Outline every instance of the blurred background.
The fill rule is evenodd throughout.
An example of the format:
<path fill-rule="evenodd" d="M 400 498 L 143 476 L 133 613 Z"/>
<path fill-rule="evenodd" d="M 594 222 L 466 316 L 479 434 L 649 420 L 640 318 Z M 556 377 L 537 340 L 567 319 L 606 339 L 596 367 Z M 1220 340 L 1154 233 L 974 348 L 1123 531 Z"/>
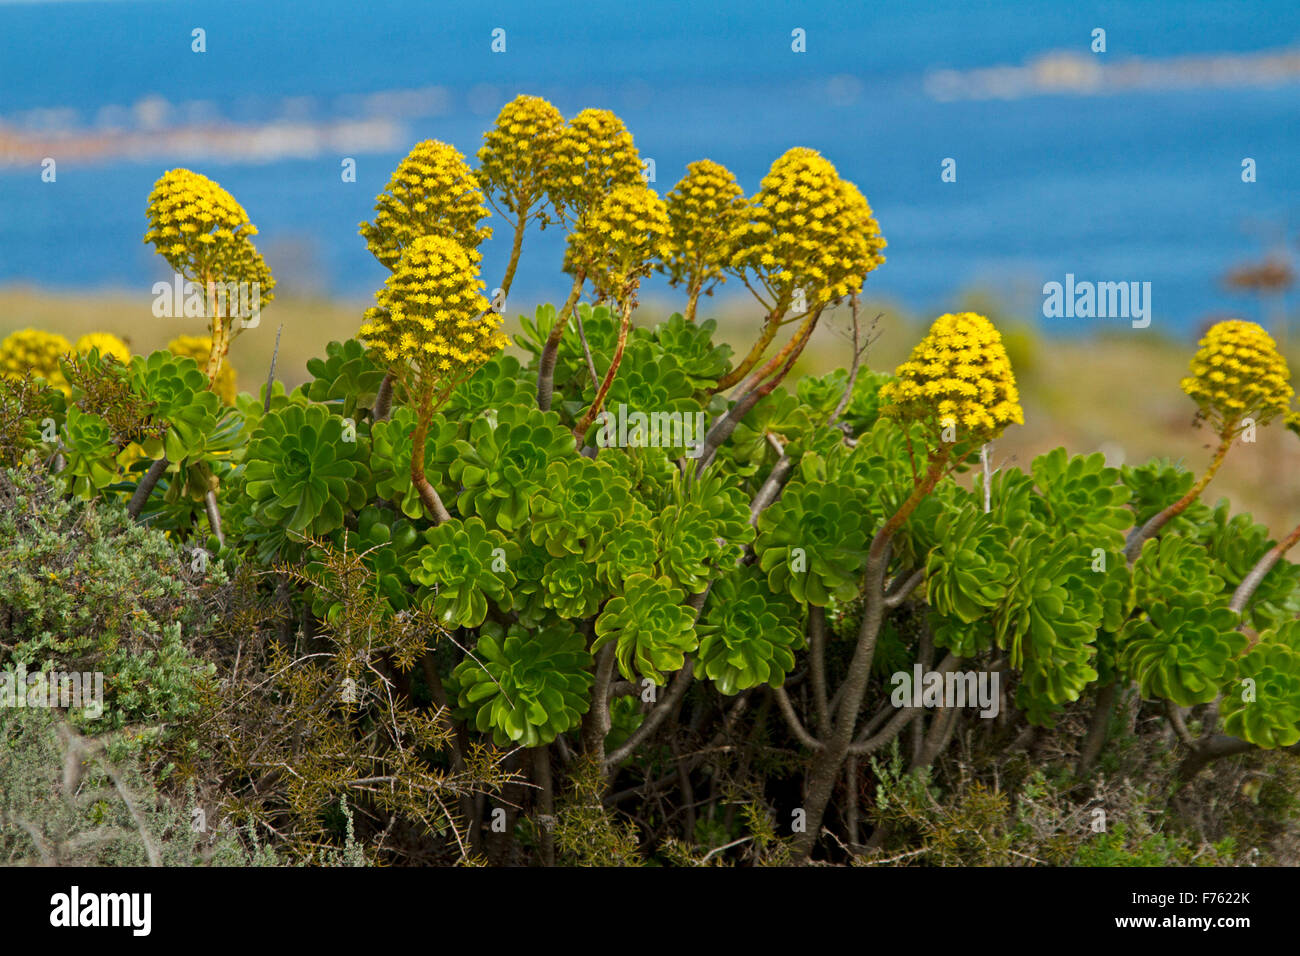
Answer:
<path fill-rule="evenodd" d="M 258 328 L 239 338 L 230 356 L 247 391 L 264 380 L 277 329 L 284 326 L 278 374 L 292 387 L 328 339 L 349 337 L 385 275 L 357 233 L 393 168 L 416 140 L 442 138 L 472 157 L 501 105 L 521 92 L 548 97 L 568 116 L 587 106 L 613 109 L 628 123 L 663 195 L 694 159 L 709 157 L 731 168 L 750 194 L 774 158 L 795 144 L 817 148 L 864 191 L 888 241 L 887 262 L 866 281 L 866 317 L 880 316 L 868 365 L 892 368 L 939 312 L 982 310 L 1004 328 L 1024 393 L 1026 423 L 997 443 L 994 463 L 1022 465 L 1058 444 L 1131 464 L 1159 454 L 1203 468 L 1211 436 L 1193 428 L 1193 405 L 1177 388 L 1198 335 L 1208 323 L 1233 315 L 1264 323 L 1300 365 L 1300 332 L 1289 335 L 1300 212 L 1300 9 L 1292 0 L 1032 3 L 1007 0 L 880 4 L 748 0 L 588 4 L 550 0 L 472 4 L 324 0 L 0 3 L 0 335 L 31 326 L 74 338 L 87 331 L 111 331 L 145 352 L 197 327 L 151 315 L 152 285 L 170 272 L 142 241 L 146 195 L 163 170 L 187 165 L 219 181 L 248 209 L 279 287 Z M 1274 426 L 1233 456 L 1207 496 L 1227 494 L 1279 532 L 1300 519 L 1300 441 Z M 1126 318 L 1043 318 L 1044 282 L 1151 282 L 1151 326 L 1136 330 Z M 507 313 L 565 297 L 562 233 L 530 233 Z M 702 307 L 740 352 L 750 345 L 759 311 L 734 280 Z M 814 373 L 848 363 L 847 319 L 842 310 L 824 321 L 802 365 Z M 681 306 L 673 289 L 656 279 L 646 284 L 637 321 L 650 324 Z M 498 282 L 508 256 L 509 229 L 499 222 L 482 267 L 489 290 Z M 495 28 L 505 30 L 505 53 L 490 50 Z M 341 177 L 343 159 L 356 160 L 356 182 Z M 955 160 L 956 182 L 942 181 L 943 160 Z M 193 29 L 202 28 L 207 52 L 193 53 Z M 56 160 L 54 182 L 41 178 L 45 158 Z M 803 30 L 807 52 L 793 52 L 794 30 Z M 1247 158 L 1256 181 L 1242 181 Z"/>

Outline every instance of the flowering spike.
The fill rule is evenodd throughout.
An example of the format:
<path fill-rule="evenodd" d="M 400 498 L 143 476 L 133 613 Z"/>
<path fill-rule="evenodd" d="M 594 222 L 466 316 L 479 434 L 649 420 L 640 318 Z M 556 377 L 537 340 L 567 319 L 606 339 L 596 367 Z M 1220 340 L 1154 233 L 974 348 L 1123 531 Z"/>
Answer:
<path fill-rule="evenodd" d="M 390 270 L 395 269 L 405 249 L 419 237 L 433 235 L 449 238 L 460 244 L 472 260 L 478 262 L 477 246 L 492 235 L 491 227 L 480 227 L 478 223 L 489 214 L 477 180 L 459 151 L 449 144 L 426 139 L 416 144 L 392 174 L 384 191 L 377 196 L 375 222 L 361 224 L 360 231 L 373 255 Z"/>
<path fill-rule="evenodd" d="M 886 383 L 879 392 L 891 415 L 897 418 L 924 423 L 938 441 L 986 443 L 998 437 L 1009 423 L 1024 424 L 1014 375 L 999 332 L 987 318 L 975 313 L 944 314 L 935 320 L 926 336 L 896 370 L 897 381 Z M 951 428 L 950 437 L 943 437 Z"/>
<path fill-rule="evenodd" d="M 1203 415 L 1212 422 L 1218 432 L 1240 429 L 1242 418 L 1251 417 L 1261 426 L 1280 414 L 1286 414 L 1294 391 L 1289 382 L 1289 371 L 1285 358 L 1279 353 L 1271 336 L 1257 324 L 1242 320 L 1227 320 L 1216 324 L 1208 330 L 1190 364 L 1191 375 L 1181 381 L 1181 388 L 1200 405 Z"/>

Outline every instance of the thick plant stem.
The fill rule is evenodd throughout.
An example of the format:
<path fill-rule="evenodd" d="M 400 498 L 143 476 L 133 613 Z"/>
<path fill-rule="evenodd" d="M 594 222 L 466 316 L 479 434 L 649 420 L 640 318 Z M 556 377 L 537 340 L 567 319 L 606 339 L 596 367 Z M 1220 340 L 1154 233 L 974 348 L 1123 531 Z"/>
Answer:
<path fill-rule="evenodd" d="M 580 444 L 583 436 L 600 411 L 621 363 L 627 340 L 630 326 L 632 308 L 630 299 L 623 304 L 618 340 L 611 363 L 590 407 L 574 429 Z"/>
<path fill-rule="evenodd" d="M 823 309 L 819 308 L 807 316 L 796 333 L 786 345 L 757 371 L 751 375 L 740 391 L 745 392 L 768 377 L 785 363 L 793 364 L 805 347 L 822 313 Z"/>
<path fill-rule="evenodd" d="M 928 471 L 914 486 L 913 491 L 875 535 L 868 553 L 863 593 L 865 605 L 857 642 L 844 683 L 840 689 L 838 710 L 833 717 L 833 730 L 821 749 L 815 753 L 804 793 L 805 829 L 796 835 L 792 847 L 793 856 L 801 862 L 809 857 L 817 842 L 824 814 L 852 743 L 857 718 L 869 680 L 872 661 L 885 611 L 884 583 L 893 537 L 920 503 L 934 488 L 946 472 L 950 451 L 944 449 L 932 455 Z"/>
<path fill-rule="evenodd" d="M 750 524 L 756 528 L 760 516 L 779 496 L 794 466 L 794 460 L 787 455 L 783 455 L 774 465 L 765 481 L 751 503 L 750 512 Z"/>
<path fill-rule="evenodd" d="M 215 492 L 209 489 L 205 495 L 205 507 L 210 529 L 217 539 L 220 546 L 224 547 L 225 541 L 220 513 Z"/>
<path fill-rule="evenodd" d="M 684 317 L 687 322 L 695 322 L 698 301 L 701 290 L 701 283 L 697 280 L 691 283 L 687 302 Z"/>
<path fill-rule="evenodd" d="M 809 609 L 809 624 L 810 668 L 815 708 L 818 722 L 818 733 L 823 737 L 829 736 L 832 730 L 827 690 L 825 662 L 826 625 L 824 608 L 814 605 Z"/>
<path fill-rule="evenodd" d="M 1300 539 L 1300 524 L 1289 535 L 1267 552 L 1244 578 L 1234 593 L 1229 608 L 1239 613 L 1243 611 L 1250 598 L 1267 575 L 1287 551 L 1291 549 Z"/>
<path fill-rule="evenodd" d="M 170 463 L 164 453 L 160 458 L 154 461 L 138 485 L 128 505 L 128 513 L 133 518 L 138 518 L 154 488 Z"/>
<path fill-rule="evenodd" d="M 558 352 L 569 317 L 579 298 L 584 280 L 580 273 L 575 280 L 569 296 L 558 315 L 545 343 L 539 359 L 537 398 L 539 410 L 550 411 L 554 386 L 553 381 Z"/>
<path fill-rule="evenodd" d="M 847 802 L 846 815 L 846 828 L 849 847 L 854 847 L 860 845 L 859 820 L 859 762 L 857 757 L 849 756 L 846 761 L 845 774 L 846 798 Z"/>
<path fill-rule="evenodd" d="M 1156 534 L 1171 520 L 1179 515 L 1196 500 L 1220 468 L 1233 441 L 1234 433 L 1231 429 L 1227 429 L 1220 435 L 1220 442 L 1213 459 L 1203 475 L 1183 497 L 1152 517 L 1139 529 L 1130 535 L 1124 550 L 1125 559 L 1132 564 L 1140 553 L 1143 543 Z"/>
<path fill-rule="evenodd" d="M 1256 746 L 1242 739 L 1227 735 L 1218 734 L 1195 742 L 1190 751 L 1180 764 L 1175 774 L 1175 781 L 1184 782 L 1191 780 L 1206 766 L 1216 760 L 1256 750 Z M 1300 749 L 1300 744 L 1286 749 L 1292 753 Z"/>
<path fill-rule="evenodd" d="M 725 375 L 712 390 L 715 394 L 726 390 L 744 379 L 761 357 L 778 333 L 780 325 L 780 320 L 784 313 L 779 305 L 766 315 L 762 333 L 742 362 Z"/>
<path fill-rule="evenodd" d="M 595 681 L 591 695 L 592 705 L 583 719 L 582 730 L 582 738 L 585 751 L 603 761 L 605 757 L 605 740 L 611 728 L 609 692 L 615 661 L 615 647 L 612 643 L 607 645 L 598 652 L 595 659 Z"/>
<path fill-rule="evenodd" d="M 533 748 L 534 784 L 539 788 L 537 803 L 537 817 L 536 822 L 539 833 L 540 849 L 543 866 L 555 866 L 553 826 L 555 822 L 554 811 L 554 795 L 550 752 L 547 744 Z"/>
<path fill-rule="evenodd" d="M 208 361 L 205 370 L 208 380 L 210 390 L 214 388 L 216 380 L 228 351 L 229 343 L 229 327 L 218 312 L 215 282 L 210 275 L 204 275 L 204 282 L 206 290 L 207 304 L 211 326 L 211 344 Z"/>
<path fill-rule="evenodd" d="M 520 217 L 515 226 L 511 255 L 503 278 L 500 285 L 503 300 L 507 298 L 516 273 L 521 254 L 523 241 L 527 220 L 527 210 L 520 212 Z"/>
<path fill-rule="evenodd" d="M 720 446 L 728 439 L 740 422 L 758 402 L 772 392 L 788 374 L 799 354 L 795 352 L 787 360 L 785 365 L 775 374 L 760 384 L 732 405 L 731 409 L 711 426 L 706 436 L 696 467 L 696 476 L 701 475 L 712 462 Z"/>
<path fill-rule="evenodd" d="M 1118 691 L 1118 680 L 1112 680 L 1098 689 L 1096 702 L 1089 726 L 1076 767 L 1076 775 L 1082 777 L 1091 770 L 1099 756 L 1106 739 L 1110 719 Z"/>
<path fill-rule="evenodd" d="M 602 766 L 603 772 L 608 778 L 622 761 L 627 759 L 643 742 L 652 736 L 681 699 L 692 682 L 694 669 L 694 660 L 687 655 L 683 666 L 676 674 L 670 683 L 668 690 L 646 716 L 641 725 L 627 739 L 622 745 L 606 756 Z M 700 598 L 700 608 L 703 603 L 702 598 L 708 596 L 706 591 L 694 597 Z"/>
<path fill-rule="evenodd" d="M 426 478 L 424 466 L 426 439 L 432 415 L 432 393 L 427 387 L 420 402 L 417 424 L 412 436 L 411 479 L 426 510 L 438 524 L 448 521 L 451 517 L 435 490 Z"/>
<path fill-rule="evenodd" d="M 372 411 L 373 420 L 376 422 L 389 420 L 393 393 L 393 374 L 391 370 L 386 372 L 378 388 L 376 397 Z"/>

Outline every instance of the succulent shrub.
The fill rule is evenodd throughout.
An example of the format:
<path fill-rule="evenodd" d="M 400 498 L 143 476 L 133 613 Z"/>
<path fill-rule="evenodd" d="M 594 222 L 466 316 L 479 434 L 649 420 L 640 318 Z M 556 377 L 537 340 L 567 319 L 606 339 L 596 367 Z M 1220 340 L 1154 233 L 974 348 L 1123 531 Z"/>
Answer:
<path fill-rule="evenodd" d="M 710 469 L 698 477 L 684 477 L 679 473 L 674 475 L 666 503 L 651 524 L 658 548 L 660 569 L 677 585 L 697 594 L 709 580 L 731 571 L 754 536 L 746 499 L 737 489 L 728 486 L 720 470 Z"/>
<path fill-rule="evenodd" d="M 159 350 L 148 356 L 135 356 L 132 360 L 131 372 L 134 388 L 155 407 L 153 416 L 168 426 L 161 442 L 145 443 L 146 452 L 155 456 L 160 450 L 173 465 L 206 455 L 228 452 L 238 445 L 242 423 L 223 406 L 219 397 L 207 388 L 208 380 L 192 357 L 176 357 L 172 352 Z"/>
<path fill-rule="evenodd" d="M 1247 640 L 1237 629 L 1238 616 L 1226 607 L 1210 607 L 1184 600 L 1151 603 L 1142 618 L 1129 622 L 1122 637 L 1121 666 L 1137 682 L 1145 698 L 1167 700 L 1183 707 L 1209 702 L 1217 696 L 1222 678 L 1234 657 L 1245 648 Z"/>
<path fill-rule="evenodd" d="M 848 600 L 855 596 L 867 555 L 868 529 L 859 521 L 865 510 L 865 493 L 851 487 L 796 482 L 788 486 L 780 499 L 760 516 L 754 552 L 773 592 L 788 594 L 801 603 L 825 606 L 833 599 Z"/>
<path fill-rule="evenodd" d="M 709 390 L 727 371 L 732 350 L 729 345 L 713 342 L 718 323 L 712 319 L 701 322 L 689 320 L 680 313 L 674 313 L 667 321 L 659 324 L 651 331 L 643 333 L 652 338 L 665 355 L 671 355 L 693 388 L 698 391 Z"/>
<path fill-rule="evenodd" d="M 411 571 L 411 580 L 431 590 L 430 599 L 436 619 L 445 627 L 479 627 L 487 617 L 489 599 L 502 610 L 510 610 L 511 593 L 516 581 L 509 562 L 518 555 L 518 547 L 497 530 L 489 529 L 480 518 L 474 517 L 463 522 L 457 519 L 443 523 L 425 533 L 426 543 L 415 556 Z"/>
<path fill-rule="evenodd" d="M 264 416 L 250 440 L 244 459 L 243 488 L 252 503 L 249 531 L 255 531 L 264 553 L 280 551 L 305 537 L 326 535 L 343 524 L 346 512 L 359 510 L 365 502 L 368 471 L 359 441 L 346 441 L 343 421 L 318 405 L 290 405 Z"/>
<path fill-rule="evenodd" d="M 359 341 L 350 339 L 343 342 L 332 341 L 325 346 L 325 358 L 313 358 L 307 362 L 307 369 L 313 378 L 301 387 L 306 399 L 333 407 L 345 418 L 356 418 L 362 410 L 372 411 L 384 376 L 384 369 Z"/>
<path fill-rule="evenodd" d="M 531 632 L 516 624 L 503 634 L 500 627 L 493 625 L 483 628 L 473 653 L 458 666 L 454 675 L 459 688 L 459 705 L 471 713 L 474 726 L 481 732 L 491 733 L 498 746 L 541 747 L 577 725 L 588 706 L 587 691 L 593 679 L 588 670 L 590 655 L 581 636 L 566 624 L 554 624 Z"/>
<path fill-rule="evenodd" d="M 80 497 L 88 498 L 115 481 L 118 473 L 110 427 L 99 415 L 84 413 L 74 406 L 67 411 L 64 446 L 67 452 L 66 476 L 71 479 L 73 493 Z"/>
<path fill-rule="evenodd" d="M 388 274 L 355 339 L 325 344 L 300 387 L 234 396 L 226 318 L 151 355 L 130 356 L 116 340 L 17 332 L 0 343 L 0 459 L 26 476 L 0 488 L 0 659 L 107 664 L 123 720 L 181 720 L 197 739 L 167 757 L 182 776 L 215 765 L 249 812 L 293 834 L 294 858 L 312 858 L 347 795 L 373 839 L 412 841 L 411 859 L 506 860 L 474 797 L 488 786 L 502 800 L 521 860 L 545 862 L 576 819 L 606 828 L 614 816 L 686 825 L 682 846 L 667 853 L 645 834 L 646 860 L 843 859 L 863 842 L 849 811 L 826 815 L 830 799 L 860 790 L 884 750 L 907 740 L 917 788 L 954 739 L 979 759 L 1063 725 L 1044 753 L 1077 756 L 1081 774 L 1111 733 L 1127 733 L 1105 759 L 1130 770 L 1163 713 L 1189 776 L 1227 750 L 1247 761 L 1300 743 L 1300 566 L 1285 560 L 1300 531 L 1278 537 L 1246 515 L 1196 498 L 1248 421 L 1297 420 L 1286 363 L 1261 328 L 1235 320 L 1211 328 L 1182 383 L 1222 442 L 1210 469 L 1197 475 L 1165 460 L 1109 468 L 1101 455 L 1052 450 L 1023 467 L 975 468 L 979 450 L 1025 418 L 1007 349 L 995 324 L 974 311 L 941 315 L 893 372 L 856 364 L 811 377 L 790 374 L 827 311 L 847 299 L 854 316 L 865 277 L 882 263 L 883 237 L 863 194 L 815 150 L 799 147 L 778 158 L 752 197 L 717 163 L 694 162 L 664 202 L 647 186 L 632 136 L 613 113 L 587 109 L 567 122 L 543 99 L 522 96 L 503 107 L 471 170 L 453 146 L 424 140 L 398 166 L 361 234 Z M 245 211 L 213 181 L 181 169 L 162 177 L 151 198 L 149 240 L 176 270 L 197 283 L 270 280 Z M 479 272 L 489 205 L 514 229 L 505 290 L 531 224 L 564 226 L 569 297 L 523 318 L 512 356 L 500 302 L 488 302 Z M 893 704 L 890 682 L 915 668 L 1000 674 L 999 720 Z M 696 321 L 697 301 L 727 275 L 740 275 L 761 301 L 757 339 L 736 361 L 713 321 Z M 638 319 L 638 286 L 657 267 L 681 290 L 684 309 L 655 324 Z M 801 787 L 805 831 L 772 829 L 773 789 L 748 774 L 778 773 Z M 1108 709 L 1131 682 L 1145 701 L 1131 735 Z M 191 607 L 204 559 L 221 592 L 204 617 Z M 744 827 L 717 804 L 745 800 Z M 891 818 L 878 806 L 858 809 L 874 826 Z M 786 323 L 795 333 L 767 357 Z"/>
<path fill-rule="evenodd" d="M 684 655 L 697 649 L 698 641 L 694 627 L 695 611 L 683 605 L 684 591 L 672 586 L 668 578 L 634 575 L 627 579 L 622 592 L 607 603 L 596 620 L 593 652 L 609 644 L 614 645 L 618 670 L 629 681 L 642 676 L 658 684 L 666 683 L 664 672 L 673 672 L 683 667 Z"/>
<path fill-rule="evenodd" d="M 633 520 L 623 522 L 603 538 L 603 545 L 596 559 L 596 571 L 602 583 L 613 591 L 619 590 L 627 578 L 635 574 L 650 574 L 660 561 L 663 552 L 653 524 L 645 521 Z"/>
<path fill-rule="evenodd" d="M 547 468 L 541 488 L 533 497 L 530 505 L 532 514 L 529 532 L 532 542 L 543 545 L 554 558 L 574 553 L 589 561 L 597 554 L 603 534 L 616 528 L 622 522 L 645 514 L 645 508 L 631 496 L 629 482 L 614 471 L 612 466 L 598 459 L 574 457 L 553 462 Z"/>
<path fill-rule="evenodd" d="M 516 405 L 507 405 L 497 413 L 490 412 L 472 420 L 467 438 L 454 442 L 455 455 L 450 464 L 449 479 L 461 487 L 456 505 L 462 514 L 479 516 L 491 525 L 508 533 L 525 526 L 529 518 L 531 497 L 542 488 L 550 463 L 573 456 L 575 443 L 572 433 L 561 426 L 559 414 Z"/>
<path fill-rule="evenodd" d="M 395 410 L 389 420 L 377 422 L 371 428 L 371 466 L 375 493 L 379 498 L 393 502 L 408 518 L 418 518 L 424 513 L 418 491 L 411 479 L 414 430 L 417 426 L 417 413 L 404 406 Z M 458 425 L 433 415 L 427 428 L 432 440 L 426 443 L 423 467 L 439 496 L 450 494 L 450 488 L 442 481 L 438 450 L 451 448 L 460 432 Z"/>
<path fill-rule="evenodd" d="M 717 600 L 696 630 L 700 641 L 699 655 L 702 671 L 723 694 L 731 695 L 762 684 L 779 687 L 795 666 L 794 652 L 803 646 L 802 617 L 797 604 L 786 596 L 774 594 L 767 588 L 763 575 L 751 567 L 719 580 L 715 586 Z"/>
<path fill-rule="evenodd" d="M 490 359 L 472 375 L 454 389 L 444 408 L 444 412 L 449 415 L 459 415 L 472 414 L 514 404 L 530 405 L 532 401 L 531 391 L 528 384 L 524 382 L 520 362 L 515 356 L 500 352 Z"/>
<path fill-rule="evenodd" d="M 1292 746 L 1300 740 L 1300 652 L 1285 643 L 1276 643 L 1265 639 L 1259 642 L 1238 660 L 1235 677 L 1224 686 L 1221 710 L 1225 732 L 1267 749 Z"/>

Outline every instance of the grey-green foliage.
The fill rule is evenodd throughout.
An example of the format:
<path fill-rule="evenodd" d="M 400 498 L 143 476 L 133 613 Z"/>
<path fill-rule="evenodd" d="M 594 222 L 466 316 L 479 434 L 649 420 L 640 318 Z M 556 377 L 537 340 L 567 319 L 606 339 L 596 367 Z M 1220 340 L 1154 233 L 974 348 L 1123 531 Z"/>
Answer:
<path fill-rule="evenodd" d="M 105 712 L 96 729 L 116 728 L 130 722 L 168 723 L 195 712 L 200 686 L 211 669 L 190 651 L 211 622 L 202 608 L 201 591 L 205 583 L 222 584 L 226 577 L 219 562 L 178 549 L 160 532 L 135 523 L 120 504 L 64 499 L 47 476 L 34 467 L 0 470 L 0 620 L 0 670 L 14 670 L 20 663 L 29 672 L 47 670 L 104 673 Z"/>
<path fill-rule="evenodd" d="M 198 806 L 191 792 L 186 805 L 160 795 L 132 757 L 108 737 L 82 737 L 56 710 L 0 708 L 0 865 L 122 866 L 277 865 L 275 853 L 250 841 L 250 845 L 231 829 L 196 825 Z"/>

